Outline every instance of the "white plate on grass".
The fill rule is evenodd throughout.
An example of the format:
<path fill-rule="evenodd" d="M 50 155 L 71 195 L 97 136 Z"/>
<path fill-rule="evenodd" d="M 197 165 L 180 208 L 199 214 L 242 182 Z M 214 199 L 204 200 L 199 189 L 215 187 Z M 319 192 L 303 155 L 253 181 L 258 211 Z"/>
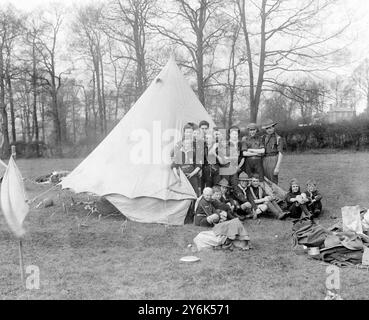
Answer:
<path fill-rule="evenodd" d="M 195 262 L 200 260 L 200 258 L 195 256 L 184 256 L 186 257 L 182 257 L 180 260 L 180 261 L 185 262 Z"/>

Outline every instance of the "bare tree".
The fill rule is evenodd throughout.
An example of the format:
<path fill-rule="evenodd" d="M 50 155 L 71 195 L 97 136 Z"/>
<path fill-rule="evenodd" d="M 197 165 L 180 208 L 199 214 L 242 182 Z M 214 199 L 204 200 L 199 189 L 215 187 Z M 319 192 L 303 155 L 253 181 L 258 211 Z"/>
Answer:
<path fill-rule="evenodd" d="M 25 73 L 22 81 L 30 81 L 32 88 L 32 140 L 34 140 L 36 144 L 36 156 L 40 155 L 39 145 L 40 137 L 39 138 L 40 131 L 38 117 L 38 102 L 41 89 L 41 83 L 40 76 L 44 76 L 45 72 L 40 70 L 42 70 L 41 61 L 41 57 L 38 46 L 39 45 L 39 41 L 44 35 L 46 26 L 41 20 L 42 12 L 34 12 L 27 18 L 25 26 L 25 33 L 23 39 L 23 43 L 27 45 L 22 52 L 22 56 L 17 59 L 22 60 L 24 63 L 22 67 Z"/>
<path fill-rule="evenodd" d="M 283 75 L 293 72 L 310 73 L 327 69 L 330 56 L 342 48 L 331 48 L 331 41 L 337 38 L 347 28 L 348 24 L 331 31 L 322 28 L 337 0 L 325 0 L 321 1 L 309 0 L 293 1 L 281 0 L 262 0 L 258 2 L 250 0 L 234 0 L 241 24 L 248 66 L 248 78 L 250 105 L 250 115 L 251 121 L 256 122 L 262 93 L 265 88 L 274 89 L 276 84 L 284 83 Z"/>
<path fill-rule="evenodd" d="M 37 51 L 41 58 L 41 71 L 42 73 L 39 77 L 44 87 L 50 95 L 51 99 L 51 113 L 53 121 L 55 138 L 55 147 L 57 156 L 62 156 L 62 133 L 60 111 L 59 109 L 60 105 L 58 99 L 58 93 L 62 83 L 62 75 L 64 72 L 57 73 L 57 42 L 63 20 L 63 12 L 58 7 L 54 7 L 51 13 L 47 13 L 47 16 L 41 19 L 45 29 L 45 34 L 40 34 L 37 38 L 36 45 Z"/>
<path fill-rule="evenodd" d="M 77 14 L 77 16 L 73 24 L 72 29 L 77 37 L 72 44 L 75 50 L 87 58 L 92 67 L 94 75 L 93 76 L 94 80 L 93 82 L 96 86 L 96 93 L 98 105 L 99 121 L 100 133 L 103 137 L 106 133 L 106 106 L 104 84 L 105 86 L 103 57 L 105 53 L 104 48 L 105 42 L 103 38 L 104 35 L 101 28 L 103 18 L 102 13 L 103 8 L 102 5 L 94 6 L 92 5 L 80 8 Z"/>
<path fill-rule="evenodd" d="M 113 68 L 113 80 L 115 88 L 115 103 L 114 120 L 116 121 L 118 117 L 118 112 L 120 104 L 120 95 L 122 91 L 124 82 L 128 73 L 128 69 L 132 61 L 131 59 L 114 58 L 117 56 L 122 56 L 121 51 L 120 53 L 117 47 L 116 49 L 114 43 L 111 38 L 108 43 L 109 45 L 109 59 Z"/>
<path fill-rule="evenodd" d="M 15 128 L 14 119 L 14 109 L 11 73 L 11 67 L 12 63 L 11 58 L 13 54 L 14 42 L 17 37 L 19 37 L 21 28 L 21 20 L 13 7 L 9 6 L 7 8 L 0 11 L 0 112 L 2 119 L 1 126 L 1 130 L 3 137 L 3 143 L 1 153 L 2 157 L 8 157 L 10 152 L 10 146 L 8 124 L 8 118 L 6 96 L 7 88 L 10 95 L 10 103 L 11 107 L 13 128 Z M 15 139 L 15 129 L 13 129 L 13 142 Z"/>
<path fill-rule="evenodd" d="M 335 108 L 339 109 L 343 109 L 347 110 L 356 111 L 356 105 L 359 98 L 355 89 L 355 85 L 352 79 L 342 76 L 338 76 L 330 82 L 330 87 L 331 91 L 329 97 L 333 104 Z"/>
<path fill-rule="evenodd" d="M 111 38 L 119 42 L 122 47 L 121 52 L 114 57 L 117 58 L 123 58 L 133 61 L 135 66 L 135 95 L 137 100 L 147 87 L 148 83 L 148 71 L 147 60 L 149 29 L 150 20 L 154 17 L 157 6 L 157 0 L 111 0 L 110 4 L 107 8 L 105 16 L 106 20 L 105 29 L 106 34 Z"/>
<path fill-rule="evenodd" d="M 223 2 L 216 0 L 198 0 L 194 1 L 186 0 L 175 0 L 176 7 L 171 10 L 165 10 L 160 15 L 163 21 L 151 26 L 159 33 L 169 39 L 171 43 L 180 47 L 187 51 L 189 58 L 181 62 L 182 65 L 190 69 L 196 74 L 197 86 L 197 93 L 201 103 L 206 107 L 205 91 L 210 80 L 217 74 L 226 71 L 227 68 L 213 70 L 216 49 L 221 39 L 226 34 L 226 28 L 230 23 L 229 19 L 226 19 L 220 12 Z M 172 25 L 167 25 L 170 20 Z"/>
<path fill-rule="evenodd" d="M 359 90 L 361 96 L 365 98 L 366 102 L 366 113 L 369 114 L 369 59 L 365 58 L 359 66 L 354 70 L 353 75 L 353 79 L 356 85 Z"/>

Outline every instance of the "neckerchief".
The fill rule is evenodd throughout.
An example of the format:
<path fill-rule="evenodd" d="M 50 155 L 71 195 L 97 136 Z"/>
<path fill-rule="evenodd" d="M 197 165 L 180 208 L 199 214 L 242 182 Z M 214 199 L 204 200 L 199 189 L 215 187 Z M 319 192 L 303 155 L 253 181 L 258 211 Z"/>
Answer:
<path fill-rule="evenodd" d="M 247 186 L 245 189 L 239 184 L 238 183 L 238 187 L 241 189 L 245 196 L 246 196 L 246 194 Z"/>
<path fill-rule="evenodd" d="M 258 190 L 258 194 L 259 192 L 258 196 L 260 197 L 256 197 L 256 196 L 253 189 L 254 189 L 252 186 L 249 188 L 251 192 L 253 197 L 255 198 L 253 199 L 261 199 L 262 197 L 262 190 L 260 186 L 258 188 L 257 186 Z"/>

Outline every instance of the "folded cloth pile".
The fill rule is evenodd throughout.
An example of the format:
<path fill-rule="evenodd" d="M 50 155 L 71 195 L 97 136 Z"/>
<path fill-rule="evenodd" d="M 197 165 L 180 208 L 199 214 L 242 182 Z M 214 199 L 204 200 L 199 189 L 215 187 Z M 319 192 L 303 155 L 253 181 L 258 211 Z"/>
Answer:
<path fill-rule="evenodd" d="M 353 232 L 336 232 L 327 236 L 324 242 L 324 248 L 320 250 L 320 254 L 312 258 L 316 259 L 321 260 L 341 267 L 353 265 L 362 264 L 363 258 L 364 249 L 369 246 L 369 237 L 364 235 Z"/>
<path fill-rule="evenodd" d="M 326 238 L 330 233 L 327 229 L 317 224 L 313 221 L 306 217 L 302 219 L 296 220 L 294 221 L 292 237 L 294 246 L 301 245 L 308 247 L 322 247 Z"/>

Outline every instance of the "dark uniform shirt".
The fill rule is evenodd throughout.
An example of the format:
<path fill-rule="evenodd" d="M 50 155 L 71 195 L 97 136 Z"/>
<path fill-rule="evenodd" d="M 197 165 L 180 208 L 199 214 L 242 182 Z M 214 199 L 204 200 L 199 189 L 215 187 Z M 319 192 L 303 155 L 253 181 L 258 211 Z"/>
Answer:
<path fill-rule="evenodd" d="M 196 215 L 205 216 L 209 216 L 215 213 L 220 213 L 220 211 L 230 211 L 230 209 L 227 205 L 220 202 L 221 201 L 214 200 L 206 201 L 203 197 L 199 202 L 196 211 Z"/>
<path fill-rule="evenodd" d="M 264 148 L 262 137 L 256 135 L 252 137 L 250 136 L 246 136 L 242 138 L 242 145 L 241 149 L 242 151 L 246 151 L 249 149 L 260 149 Z"/>
<path fill-rule="evenodd" d="M 283 153 L 283 139 L 278 134 L 274 133 L 271 135 L 267 135 L 269 134 L 264 135 L 262 139 L 262 143 L 265 149 L 265 156 L 274 155 L 278 155 L 279 152 Z"/>
<path fill-rule="evenodd" d="M 291 201 L 291 198 L 296 198 L 296 196 L 301 195 L 301 191 L 296 191 L 298 192 L 288 192 L 286 196 L 286 200 L 285 198 L 287 205 L 288 203 L 288 206 L 292 205 L 294 202 Z"/>
<path fill-rule="evenodd" d="M 239 185 L 236 185 L 238 186 L 234 189 L 233 194 L 234 197 L 238 202 L 242 204 L 246 202 L 248 202 L 247 195 L 247 189 L 248 188 L 244 189 Z"/>

